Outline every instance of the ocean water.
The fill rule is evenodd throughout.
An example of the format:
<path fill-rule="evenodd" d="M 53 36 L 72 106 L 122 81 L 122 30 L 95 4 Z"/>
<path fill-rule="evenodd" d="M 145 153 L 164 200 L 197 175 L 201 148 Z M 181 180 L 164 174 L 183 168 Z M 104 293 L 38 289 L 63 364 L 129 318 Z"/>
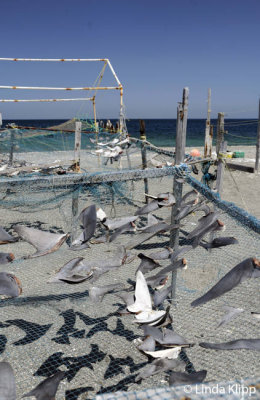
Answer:
<path fill-rule="evenodd" d="M 38 137 L 25 139 L 21 135 L 16 151 L 40 151 L 61 150 L 66 150 L 73 149 L 74 143 L 74 133 L 56 133 Z M 257 120 L 249 119 L 245 120 L 239 119 L 225 119 L 225 129 L 227 132 L 224 139 L 228 141 L 228 145 L 255 145 L 257 132 Z M 147 119 L 145 122 L 147 140 L 156 146 L 165 147 L 170 147 L 175 145 L 176 124 L 176 119 Z M 186 145 L 194 147 L 204 145 L 205 129 L 205 119 L 188 119 L 187 128 L 187 136 Z M 20 126 L 32 126 L 38 128 L 43 128 L 61 124 L 66 120 L 43 119 L 45 120 L 3 120 L 3 127 L 9 123 L 14 123 Z M 128 131 L 131 136 L 139 138 L 140 136 L 138 119 L 127 120 L 127 125 Z M 82 148 L 86 148 L 90 144 L 89 135 L 82 135 Z M 213 127 L 213 143 L 215 142 L 217 127 L 217 120 L 210 120 Z M 9 146 L 7 141 L 6 144 L 0 143 L 0 152 Z M 112 119 L 111 121 L 115 126 L 116 120 Z"/>

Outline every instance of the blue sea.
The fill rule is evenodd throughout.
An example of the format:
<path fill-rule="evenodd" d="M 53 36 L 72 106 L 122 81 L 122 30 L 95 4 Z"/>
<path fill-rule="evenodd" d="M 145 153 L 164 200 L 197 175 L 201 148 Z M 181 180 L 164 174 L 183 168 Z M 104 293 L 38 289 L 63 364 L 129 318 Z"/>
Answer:
<path fill-rule="evenodd" d="M 22 140 L 17 147 L 17 151 L 43 151 L 73 149 L 74 141 L 74 133 L 58 134 L 55 133 L 41 137 L 25 139 Z M 227 131 L 225 138 L 229 145 L 255 145 L 257 132 L 257 120 L 249 119 L 225 119 L 225 131 Z M 147 140 L 156 146 L 165 147 L 170 147 L 175 145 L 176 119 L 147 119 L 145 122 Z M 205 119 L 188 119 L 187 130 L 187 138 L 186 145 L 194 147 L 204 145 L 205 129 Z M 3 120 L 3 127 L 9 123 L 14 123 L 19 126 L 32 126 L 38 128 L 43 128 L 61 124 L 66 120 L 43 119 L 45 120 Z M 131 119 L 126 121 L 129 134 L 134 137 L 139 138 L 140 136 L 138 119 Z M 82 135 L 82 147 L 88 146 L 89 142 L 89 135 Z M 214 128 L 213 135 L 214 141 L 216 137 L 217 125 L 217 120 L 210 120 Z M 111 121 L 115 126 L 116 120 L 112 119 Z"/>

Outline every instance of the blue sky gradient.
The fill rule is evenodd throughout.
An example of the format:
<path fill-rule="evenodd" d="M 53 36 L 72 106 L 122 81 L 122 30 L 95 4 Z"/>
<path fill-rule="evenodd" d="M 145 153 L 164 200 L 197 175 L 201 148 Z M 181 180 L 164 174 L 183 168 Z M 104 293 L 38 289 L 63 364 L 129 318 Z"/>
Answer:
<path fill-rule="evenodd" d="M 175 118 L 177 102 L 181 100 L 183 86 L 188 86 L 190 90 L 189 111 L 189 118 L 205 118 L 207 113 L 207 91 L 210 86 L 212 93 L 212 118 L 216 117 L 218 112 L 224 112 L 227 118 L 258 118 L 258 99 L 260 95 L 260 63 L 259 30 L 260 0 L 120 0 L 33 0 L 1 0 L 1 48 L 0 57 L 33 58 L 109 58 L 124 87 L 124 98 L 127 118 Z M 0 85 L 71 86 L 85 86 L 93 84 L 102 65 L 51 63 L 22 63 L 0 62 Z M 69 103 L 42 104 L 34 103 L 0 104 L 0 109 L 4 119 L 27 118 L 70 118 L 77 115 L 91 115 L 91 107 L 85 103 Z M 119 93 L 102 93 L 97 98 L 98 117 L 103 118 L 117 117 L 119 112 Z M 0 98 L 35 98 L 68 97 L 67 92 L 1 90 Z M 86 96 L 86 92 L 70 92 L 68 96 L 81 97 Z M 113 82 L 112 76 L 107 73 L 103 83 L 109 84 Z"/>

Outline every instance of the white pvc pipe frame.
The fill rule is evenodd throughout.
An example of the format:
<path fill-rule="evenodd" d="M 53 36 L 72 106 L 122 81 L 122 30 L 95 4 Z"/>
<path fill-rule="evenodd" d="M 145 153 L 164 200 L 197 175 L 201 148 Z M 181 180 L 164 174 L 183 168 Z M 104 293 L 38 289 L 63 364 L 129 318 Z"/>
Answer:
<path fill-rule="evenodd" d="M 96 87 L 75 87 L 73 88 L 49 87 L 9 86 L 0 85 L 0 89 L 11 89 L 34 90 L 64 90 L 68 91 L 73 90 L 81 90 L 85 91 L 96 90 L 120 90 L 120 107 L 122 107 L 122 99 L 123 89 L 122 85 L 117 76 L 109 60 L 110 59 L 38 59 L 16 58 L 0 58 L 0 61 L 22 61 L 58 62 L 102 62 L 106 63 L 109 67 L 118 85 L 119 86 L 103 87 L 98 86 Z M 18 99 L 0 99 L 0 102 L 44 102 L 67 101 L 76 101 L 93 100 L 93 98 L 77 98 L 75 99 L 32 99 L 28 100 Z"/>

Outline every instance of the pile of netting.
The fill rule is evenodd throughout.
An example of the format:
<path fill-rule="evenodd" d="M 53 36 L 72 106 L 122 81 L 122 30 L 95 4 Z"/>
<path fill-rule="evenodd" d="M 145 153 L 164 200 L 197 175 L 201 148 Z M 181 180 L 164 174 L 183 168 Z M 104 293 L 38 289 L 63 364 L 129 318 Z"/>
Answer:
<path fill-rule="evenodd" d="M 0 135 L 0 176 L 15 176 L 53 174 L 67 174 L 75 171 L 75 162 L 80 162 L 80 167 L 82 172 L 91 171 L 102 171 L 106 169 L 122 168 L 126 165 L 129 167 L 127 160 L 129 160 L 128 147 L 132 146 L 127 138 L 127 130 L 125 126 L 124 119 L 120 122 L 120 131 L 118 121 L 116 129 L 111 122 L 111 127 L 100 127 L 98 122 L 81 117 L 72 119 L 61 124 L 50 127 L 26 127 L 10 124 L 1 130 Z M 80 136 L 79 143 L 75 142 L 75 134 L 77 123 L 80 123 Z"/>
<path fill-rule="evenodd" d="M 1 216 L 2 238 L 1 252 L 8 254 L 2 258 L 0 282 L 11 274 L 8 296 L 1 299 L 0 342 L 1 361 L 8 362 L 12 368 L 18 398 L 29 392 L 43 382 L 32 395 L 48 387 L 57 392 L 56 399 L 128 398 L 133 399 L 166 399 L 187 394 L 193 398 L 210 398 L 209 392 L 200 395 L 192 384 L 204 381 L 203 385 L 217 397 L 224 394 L 210 389 L 220 382 L 226 393 L 234 395 L 248 388 L 254 394 L 259 388 L 259 282 L 259 244 L 260 222 L 233 204 L 223 201 L 207 187 L 194 178 L 189 165 L 171 166 L 172 154 L 159 154 L 156 160 L 164 164 L 162 168 L 142 168 L 140 150 L 133 169 L 125 168 L 102 172 L 1 177 Z M 183 200 L 172 218 L 172 208 L 176 207 L 173 179 L 183 184 Z M 170 246 L 177 229 L 179 234 L 178 253 Z M 232 393 L 225 382 L 232 382 L 239 386 Z M 148 158 L 148 163 L 155 159 L 155 154 Z M 230 272 L 232 280 L 223 279 Z M 222 284 L 211 290 L 223 278 Z M 149 186 L 149 198 L 145 191 Z"/>

